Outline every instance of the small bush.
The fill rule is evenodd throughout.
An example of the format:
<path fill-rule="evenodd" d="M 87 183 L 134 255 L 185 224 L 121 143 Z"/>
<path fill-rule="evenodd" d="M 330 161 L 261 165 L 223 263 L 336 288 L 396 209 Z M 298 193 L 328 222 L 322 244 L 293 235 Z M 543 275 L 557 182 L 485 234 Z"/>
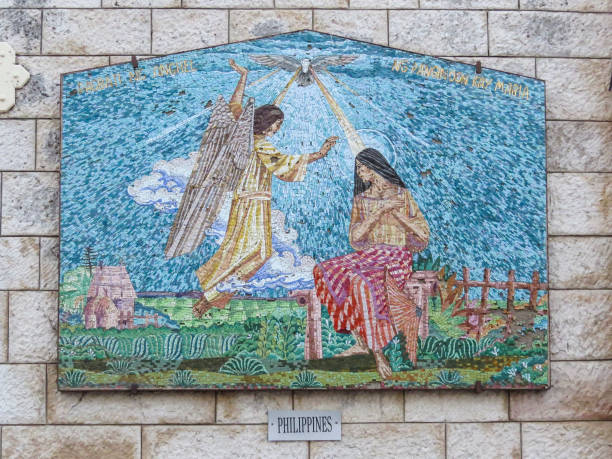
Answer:
<path fill-rule="evenodd" d="M 307 388 L 320 388 L 324 386 L 320 382 L 316 381 L 316 375 L 311 371 L 307 370 L 303 370 L 297 375 L 295 380 L 290 384 L 290 388 L 294 389 Z"/>
<path fill-rule="evenodd" d="M 222 373 L 236 375 L 254 375 L 267 374 L 267 371 L 262 362 L 256 358 L 244 355 L 238 355 L 228 360 L 220 369 L 219 372 Z"/>
<path fill-rule="evenodd" d="M 438 375 L 438 380 L 441 385 L 452 386 L 457 385 L 461 382 L 462 378 L 459 372 L 450 370 L 442 370 Z"/>
<path fill-rule="evenodd" d="M 76 369 L 70 369 L 65 372 L 58 380 L 59 386 L 80 387 L 84 385 L 86 380 L 86 375 L 84 370 Z"/>
<path fill-rule="evenodd" d="M 178 387 L 192 387 L 197 385 L 197 381 L 193 376 L 191 370 L 176 370 L 171 379 L 171 385 Z"/>
<path fill-rule="evenodd" d="M 134 374 L 138 374 L 137 362 L 133 360 L 123 359 L 112 360 L 106 363 L 108 368 L 104 373 L 113 374 L 119 374 L 123 375 Z"/>

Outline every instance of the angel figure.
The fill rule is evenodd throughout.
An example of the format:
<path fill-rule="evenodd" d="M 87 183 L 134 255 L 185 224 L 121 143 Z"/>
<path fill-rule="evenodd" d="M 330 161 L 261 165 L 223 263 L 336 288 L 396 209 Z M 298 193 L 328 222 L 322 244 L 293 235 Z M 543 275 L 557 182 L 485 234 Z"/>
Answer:
<path fill-rule="evenodd" d="M 287 155 L 276 149 L 267 139 L 275 134 L 281 127 L 284 117 L 282 110 L 274 105 L 264 105 L 254 109 L 254 99 L 250 97 L 244 108 L 242 104 L 248 71 L 230 59 L 229 64 L 241 76 L 228 105 L 220 95 L 214 107 L 199 150 L 199 154 L 185 190 L 166 245 L 165 254 L 169 258 L 192 252 L 200 245 L 206 236 L 205 232 L 215 220 L 220 210 L 226 192 L 233 192 L 227 229 L 221 245 L 208 261 L 195 271 L 204 294 L 193 306 L 193 314 L 198 318 L 212 307 L 224 308 L 233 296 L 233 292 L 221 292 L 216 289 L 218 284 L 231 278 L 246 282 L 259 270 L 272 255 L 271 208 L 271 184 L 273 175 L 284 181 L 303 181 L 308 164 L 324 158 L 337 141 L 337 137 L 329 137 L 317 152 L 299 155 Z"/>

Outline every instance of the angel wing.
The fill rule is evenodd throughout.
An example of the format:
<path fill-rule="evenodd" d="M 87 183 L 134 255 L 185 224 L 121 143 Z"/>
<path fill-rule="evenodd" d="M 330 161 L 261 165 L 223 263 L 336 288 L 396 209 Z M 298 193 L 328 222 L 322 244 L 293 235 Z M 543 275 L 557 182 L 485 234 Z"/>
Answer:
<path fill-rule="evenodd" d="M 300 62 L 294 58 L 289 56 L 279 55 L 249 55 L 250 59 L 257 63 L 268 67 L 275 68 L 279 68 L 288 71 L 293 72 L 300 68 L 301 66 Z"/>
<path fill-rule="evenodd" d="M 321 70 L 329 66 L 342 66 L 350 63 L 354 61 L 358 56 L 348 55 L 332 55 L 330 56 L 320 56 L 313 59 L 311 63 L 311 67 L 315 70 Z"/>
<path fill-rule="evenodd" d="M 253 132 L 254 98 L 249 99 L 239 119 L 235 121 L 225 100 L 220 96 L 216 103 L 201 144 L 197 159 L 188 182 L 170 232 L 165 250 L 166 259 L 192 252 L 202 243 L 206 236 L 205 232 L 216 219 L 223 203 L 225 193 L 236 188 L 253 148 Z"/>

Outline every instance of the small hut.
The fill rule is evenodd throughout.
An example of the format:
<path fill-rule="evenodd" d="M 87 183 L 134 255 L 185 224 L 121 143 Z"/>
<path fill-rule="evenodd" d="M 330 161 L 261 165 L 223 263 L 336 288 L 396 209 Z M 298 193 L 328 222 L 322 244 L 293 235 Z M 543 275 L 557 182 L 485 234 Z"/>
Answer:
<path fill-rule="evenodd" d="M 87 295 L 87 304 L 85 308 L 84 319 L 87 328 L 106 328 L 115 327 L 119 329 L 130 328 L 134 328 L 134 301 L 137 297 L 129 276 L 124 265 L 114 266 L 103 266 L 101 265 L 96 267 Z M 102 324 L 97 318 L 96 310 L 101 308 L 99 298 L 106 298 L 114 305 L 117 311 L 117 315 L 116 324 L 107 326 Z M 112 317 L 111 312 L 112 308 L 105 308 Z M 95 324 L 93 318 L 95 316 Z"/>

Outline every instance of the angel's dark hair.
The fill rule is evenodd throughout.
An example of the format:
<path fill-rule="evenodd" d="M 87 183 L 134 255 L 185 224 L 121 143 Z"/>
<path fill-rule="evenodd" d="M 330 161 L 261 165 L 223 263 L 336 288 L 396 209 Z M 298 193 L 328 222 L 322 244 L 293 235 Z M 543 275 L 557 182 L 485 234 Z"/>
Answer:
<path fill-rule="evenodd" d="M 278 120 L 284 120 L 284 114 L 280 108 L 274 105 L 268 104 L 256 108 L 254 114 L 254 118 L 253 133 L 257 135 L 258 134 L 262 134 L 273 124 Z"/>
<path fill-rule="evenodd" d="M 355 159 L 355 169 L 354 196 L 355 196 L 367 190 L 371 186 L 371 182 L 364 182 L 359 175 L 357 171 L 357 165 L 362 164 L 376 173 L 392 184 L 402 188 L 406 188 L 405 184 L 383 155 L 378 150 L 371 148 L 366 148 L 359 153 Z"/>

